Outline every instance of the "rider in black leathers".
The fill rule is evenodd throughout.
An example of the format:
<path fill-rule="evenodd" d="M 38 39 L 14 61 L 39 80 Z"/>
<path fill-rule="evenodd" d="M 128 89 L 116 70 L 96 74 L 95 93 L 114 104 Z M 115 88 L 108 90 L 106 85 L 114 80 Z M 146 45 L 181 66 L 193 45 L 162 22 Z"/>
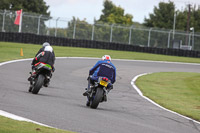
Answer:
<path fill-rule="evenodd" d="M 53 48 L 50 46 L 45 46 L 44 49 L 45 50 L 41 52 L 36 54 L 36 56 L 33 60 L 31 64 L 32 66 L 32 73 L 30 77 L 28 79 L 29 82 L 32 78 L 31 77 L 35 75 L 35 69 L 37 65 L 37 63 L 41 62 L 44 63 L 51 65 L 53 73 L 55 70 L 54 66 L 55 60 L 55 55 L 53 51 Z M 39 51 L 42 49 L 43 49 L 42 47 Z"/>

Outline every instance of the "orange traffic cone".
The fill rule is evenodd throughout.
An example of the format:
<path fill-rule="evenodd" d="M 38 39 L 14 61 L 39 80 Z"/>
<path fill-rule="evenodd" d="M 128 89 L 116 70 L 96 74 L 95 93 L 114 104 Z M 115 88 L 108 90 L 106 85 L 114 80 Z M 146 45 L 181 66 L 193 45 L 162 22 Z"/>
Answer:
<path fill-rule="evenodd" d="M 20 56 L 23 56 L 23 49 L 21 48 L 20 52 Z"/>

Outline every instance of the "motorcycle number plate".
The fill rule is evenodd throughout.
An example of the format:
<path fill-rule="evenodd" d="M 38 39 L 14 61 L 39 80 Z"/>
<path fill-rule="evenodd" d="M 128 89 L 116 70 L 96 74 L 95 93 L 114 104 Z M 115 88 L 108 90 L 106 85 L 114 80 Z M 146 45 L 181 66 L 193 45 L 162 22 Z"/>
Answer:
<path fill-rule="evenodd" d="M 100 81 L 100 85 L 107 87 L 108 83 L 102 80 Z"/>

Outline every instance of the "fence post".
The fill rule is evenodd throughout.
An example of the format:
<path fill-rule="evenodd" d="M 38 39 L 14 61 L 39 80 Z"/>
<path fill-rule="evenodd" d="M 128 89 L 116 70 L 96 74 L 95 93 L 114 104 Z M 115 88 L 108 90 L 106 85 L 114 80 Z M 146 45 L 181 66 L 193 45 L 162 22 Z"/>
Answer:
<path fill-rule="evenodd" d="M 2 32 L 5 32 L 4 26 L 5 24 L 5 18 L 6 10 L 4 10 L 3 19 L 2 28 Z"/>
<path fill-rule="evenodd" d="M 148 43 L 148 45 L 146 46 L 150 47 L 150 42 L 151 36 L 150 38 L 152 29 L 151 27 L 149 30 Z"/>
<path fill-rule="evenodd" d="M 92 30 L 92 35 L 91 40 L 95 39 L 94 38 L 94 25 L 93 23 Z"/>
<path fill-rule="evenodd" d="M 191 27 L 190 30 L 192 30 L 192 50 L 194 50 L 194 27 Z"/>
<path fill-rule="evenodd" d="M 193 51 L 194 49 L 194 29 L 193 31 L 193 37 L 192 46 Z"/>
<path fill-rule="evenodd" d="M 55 38 L 57 35 L 57 23 L 60 18 L 59 16 L 56 20 L 56 25 L 55 34 Z"/>
<path fill-rule="evenodd" d="M 40 26 L 40 19 L 42 16 L 41 14 L 38 19 L 38 28 L 37 33 L 39 36 Z"/>
<path fill-rule="evenodd" d="M 174 41 L 175 31 L 176 21 L 176 17 L 177 15 L 175 9 L 174 11 L 174 16 L 173 29 L 173 39 Z"/>
<path fill-rule="evenodd" d="M 192 33 L 189 33 L 189 35 L 188 46 L 190 46 L 191 36 Z"/>
<path fill-rule="evenodd" d="M 21 33 L 22 29 L 22 25 L 23 23 L 22 22 L 24 13 L 22 12 L 20 16 L 20 20 L 19 29 L 19 33 Z M 22 10 L 22 9 L 21 8 L 21 10 Z"/>
<path fill-rule="evenodd" d="M 73 37 L 73 39 L 75 39 L 76 29 L 76 19 L 73 21 L 75 21 L 74 24 Z"/>
<path fill-rule="evenodd" d="M 168 46 L 167 46 L 169 49 L 170 45 L 170 37 L 172 30 L 170 30 L 168 36 Z"/>
<path fill-rule="evenodd" d="M 48 29 L 46 35 L 50 35 L 50 29 L 49 31 L 50 27 L 50 24 L 51 18 L 50 16 L 48 20 L 49 22 L 49 26 L 47 27 Z"/>
<path fill-rule="evenodd" d="M 110 40 L 111 43 L 112 41 L 112 33 L 114 24 L 112 24 L 111 27 Z"/>
<path fill-rule="evenodd" d="M 130 27 L 129 38 L 129 44 L 131 44 L 131 37 L 133 25 Z"/>

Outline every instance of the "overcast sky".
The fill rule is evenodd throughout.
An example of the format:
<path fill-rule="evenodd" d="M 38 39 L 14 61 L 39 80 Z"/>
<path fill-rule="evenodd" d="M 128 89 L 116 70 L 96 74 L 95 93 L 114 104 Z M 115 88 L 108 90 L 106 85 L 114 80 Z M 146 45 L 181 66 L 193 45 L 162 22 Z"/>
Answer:
<path fill-rule="evenodd" d="M 95 17 L 97 21 L 102 13 L 104 0 L 43 0 L 47 3 L 46 4 L 50 6 L 49 11 L 51 12 L 51 16 L 56 17 L 60 17 L 65 18 L 71 20 L 73 16 L 82 20 L 86 17 L 87 22 L 92 23 Z M 122 7 L 125 11 L 125 13 L 128 13 L 134 16 L 133 21 L 139 22 L 142 23 L 144 22 L 144 18 L 149 16 L 149 13 L 152 13 L 153 11 L 154 6 L 158 6 L 158 3 L 161 1 L 168 2 L 168 0 L 110 0 L 117 6 L 118 6 Z M 192 5 L 196 4 L 200 5 L 200 0 L 172 0 L 175 4 L 177 9 L 182 10 L 180 9 L 185 8 L 188 3 L 192 4 Z"/>

